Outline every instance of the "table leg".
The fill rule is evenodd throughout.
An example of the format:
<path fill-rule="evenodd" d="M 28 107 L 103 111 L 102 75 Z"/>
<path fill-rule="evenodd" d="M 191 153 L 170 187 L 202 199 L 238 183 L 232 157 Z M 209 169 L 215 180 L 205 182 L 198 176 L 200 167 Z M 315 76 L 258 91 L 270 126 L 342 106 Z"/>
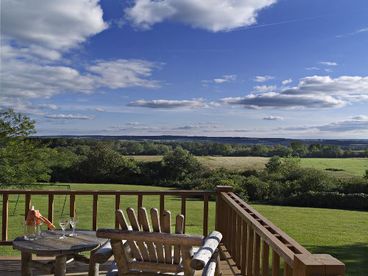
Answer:
<path fill-rule="evenodd" d="M 32 254 L 30 253 L 25 252 L 21 252 L 21 275 L 24 276 L 31 276 L 32 274 L 31 266 L 32 258 Z"/>
<path fill-rule="evenodd" d="M 66 272 L 66 263 L 67 257 L 65 256 L 56 256 L 55 263 L 55 276 L 64 276 Z"/>

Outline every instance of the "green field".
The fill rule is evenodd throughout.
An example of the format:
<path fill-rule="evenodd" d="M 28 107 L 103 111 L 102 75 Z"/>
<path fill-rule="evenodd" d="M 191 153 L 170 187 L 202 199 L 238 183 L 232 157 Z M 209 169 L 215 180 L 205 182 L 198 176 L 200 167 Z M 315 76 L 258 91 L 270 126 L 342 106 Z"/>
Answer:
<path fill-rule="evenodd" d="M 264 205 L 252 205 L 260 212 L 313 253 L 326 253 L 337 257 L 347 265 L 348 275 L 368 275 L 368 212 L 310 208 L 287 207 Z M 197 200 L 187 200 L 187 233 L 202 233 L 202 202 Z M 13 214 L 16 196 L 11 196 L 9 207 L 10 222 L 9 229 L 9 238 L 11 239 L 22 234 L 23 224 L 24 197 L 21 198 L 14 215 Z M 98 227 L 114 227 L 114 199 L 110 196 L 100 196 L 98 203 Z M 92 201 L 91 196 L 77 196 L 77 211 L 80 222 L 77 227 L 86 229 L 91 228 Z M 98 189 L 133 190 L 161 190 L 167 188 L 145 186 L 102 184 L 70 184 L 71 188 L 77 190 L 83 189 L 94 190 Z M 173 197 L 166 197 L 165 208 L 171 210 L 173 214 L 178 214 L 180 210 L 180 199 Z M 43 214 L 47 215 L 47 197 L 34 196 L 33 203 Z M 55 220 L 57 221 L 60 216 L 65 196 L 55 196 Z M 144 196 L 143 205 L 148 208 L 159 206 L 158 196 Z M 121 200 L 122 208 L 137 205 L 136 196 L 123 196 Z M 213 229 L 214 213 L 214 202 L 210 202 L 209 209 L 210 229 Z M 0 255 L 13 255 L 18 253 L 9 247 L 0 247 Z M 67 199 L 65 209 L 68 214 L 69 203 Z"/>
<path fill-rule="evenodd" d="M 368 158 L 301 158 L 301 166 L 324 170 L 330 174 L 340 177 L 363 176 L 368 168 Z M 231 170 L 249 170 L 251 169 L 260 170 L 264 168 L 269 159 L 268 157 L 233 157 L 211 156 L 198 156 L 199 161 L 205 166 L 211 169 L 224 168 Z M 158 161 L 162 159 L 162 156 L 129 156 L 139 161 Z"/>

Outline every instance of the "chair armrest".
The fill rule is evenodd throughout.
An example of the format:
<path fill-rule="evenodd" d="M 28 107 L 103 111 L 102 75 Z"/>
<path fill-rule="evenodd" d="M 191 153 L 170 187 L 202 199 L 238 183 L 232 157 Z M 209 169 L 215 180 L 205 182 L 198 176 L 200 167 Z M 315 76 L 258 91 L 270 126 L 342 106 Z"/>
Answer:
<path fill-rule="evenodd" d="M 211 258 L 214 254 L 222 238 L 222 234 L 221 233 L 217 231 L 213 231 L 206 237 L 203 244 L 195 254 L 192 259 L 191 262 L 191 267 L 196 270 L 201 270 L 207 265 Z"/>
<path fill-rule="evenodd" d="M 92 262 L 101 264 L 106 262 L 113 254 L 113 252 L 111 246 L 110 241 L 109 241 L 99 248 L 92 254 L 91 259 Z"/>
<path fill-rule="evenodd" d="M 208 263 L 204 268 L 202 274 L 202 276 L 211 276 L 220 275 L 219 258 L 219 253 L 217 248 L 215 252 L 212 256 Z"/>

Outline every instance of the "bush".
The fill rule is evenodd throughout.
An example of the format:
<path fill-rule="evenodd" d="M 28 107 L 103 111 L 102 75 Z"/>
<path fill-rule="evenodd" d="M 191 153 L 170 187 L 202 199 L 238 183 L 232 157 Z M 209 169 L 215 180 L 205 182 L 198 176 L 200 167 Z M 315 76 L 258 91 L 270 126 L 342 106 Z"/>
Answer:
<path fill-rule="evenodd" d="M 337 191 L 347 194 L 352 193 L 363 193 L 368 194 L 368 179 L 361 178 L 357 177 L 353 177 L 355 178 L 342 179 L 338 185 Z"/>
<path fill-rule="evenodd" d="M 309 192 L 305 193 L 291 196 L 281 201 L 275 202 L 284 205 L 298 206 L 309 207 L 332 208 L 342 209 L 359 210 L 368 210 L 368 194 L 358 193 L 350 194 L 346 194 L 335 192 Z"/>
<path fill-rule="evenodd" d="M 269 183 L 265 182 L 254 176 L 250 176 L 243 182 L 241 188 L 244 189 L 250 200 L 264 200 L 268 198 L 269 190 Z"/>

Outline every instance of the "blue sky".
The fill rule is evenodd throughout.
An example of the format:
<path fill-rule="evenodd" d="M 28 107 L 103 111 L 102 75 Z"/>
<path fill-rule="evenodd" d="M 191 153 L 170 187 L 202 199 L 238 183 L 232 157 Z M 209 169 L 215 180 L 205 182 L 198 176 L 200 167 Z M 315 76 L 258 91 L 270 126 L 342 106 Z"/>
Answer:
<path fill-rule="evenodd" d="M 1 75 L 0 108 L 11 108 L 27 114 L 36 120 L 38 135 L 79 134 L 132 135 L 188 135 L 266 137 L 328 138 L 368 138 L 368 2 L 364 0 L 345 1 L 275 0 L 219 0 L 197 1 L 193 0 L 77 1 L 3 0 L 1 10 Z"/>

